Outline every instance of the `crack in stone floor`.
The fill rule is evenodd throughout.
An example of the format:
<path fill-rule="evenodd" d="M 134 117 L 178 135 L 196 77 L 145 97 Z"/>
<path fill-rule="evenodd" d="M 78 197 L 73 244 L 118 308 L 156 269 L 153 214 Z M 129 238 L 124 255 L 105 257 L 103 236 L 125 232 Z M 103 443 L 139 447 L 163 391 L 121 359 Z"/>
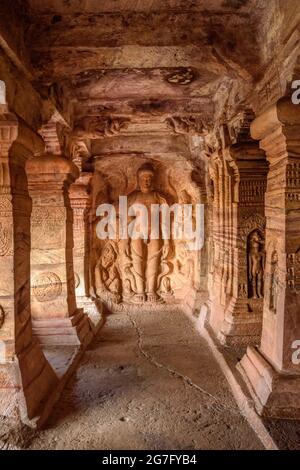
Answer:
<path fill-rule="evenodd" d="M 128 312 L 127 314 L 137 333 L 138 339 L 138 346 L 141 353 L 145 358 L 147 360 L 154 366 L 158 368 L 164 369 L 174 376 L 184 381 L 189 386 L 193 387 L 201 393 L 208 396 L 217 402 L 221 401 L 216 397 L 205 390 L 198 385 L 193 382 L 190 378 L 182 374 L 166 365 L 159 362 L 143 348 L 143 344 L 142 335 L 141 331 L 137 324 L 136 320 L 132 318 L 132 317 Z M 218 411 L 222 411 L 222 409 L 227 408 L 231 413 L 240 414 L 240 412 L 224 406 L 224 404 L 220 403 L 213 407 Z"/>
<path fill-rule="evenodd" d="M 172 449 L 176 450 L 201 449 L 263 449 L 261 442 L 245 419 L 240 413 L 223 374 L 204 339 L 194 329 L 187 317 L 178 311 L 160 312 L 140 312 L 108 315 L 105 325 L 93 344 L 85 354 L 75 377 L 70 381 L 53 413 L 47 429 L 36 433 L 28 448 L 35 449 L 150 449 L 157 450 Z"/>

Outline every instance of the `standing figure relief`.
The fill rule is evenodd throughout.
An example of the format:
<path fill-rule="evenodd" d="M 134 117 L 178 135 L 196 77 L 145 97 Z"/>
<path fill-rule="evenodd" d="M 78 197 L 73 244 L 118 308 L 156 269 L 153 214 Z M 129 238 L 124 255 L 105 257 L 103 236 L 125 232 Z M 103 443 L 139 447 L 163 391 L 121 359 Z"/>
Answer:
<path fill-rule="evenodd" d="M 197 254 L 189 247 L 196 237 L 197 223 L 193 197 L 184 189 L 188 182 L 180 180 L 179 188 L 174 188 L 164 172 L 154 168 L 148 161 L 137 167 L 135 175 L 128 176 L 128 170 L 124 171 L 124 179 L 119 168 L 110 175 L 103 170 L 97 181 L 95 203 L 98 213 L 101 218 L 96 227 L 97 238 L 94 243 L 95 251 L 100 247 L 100 255 L 96 255 L 93 270 L 95 274 L 94 279 L 97 295 L 109 300 L 127 303 L 135 305 L 168 303 L 182 299 L 184 289 L 195 289 Z M 104 189 L 111 186 L 113 181 L 114 190 L 109 192 Z M 184 218 L 190 217 L 187 223 Z M 108 175 L 104 179 L 103 174 Z M 159 188 L 165 188 L 163 192 Z M 135 184 L 132 177 L 136 179 Z M 188 229 L 192 231 L 191 236 Z"/>
<path fill-rule="evenodd" d="M 132 303 L 142 303 L 146 301 L 154 303 L 161 301 L 158 291 L 159 286 L 158 282 L 161 269 L 161 264 L 167 257 L 169 253 L 169 240 L 162 239 L 162 227 L 160 222 L 159 232 L 159 238 L 153 238 L 151 232 L 151 206 L 154 204 L 159 205 L 168 203 L 163 195 L 153 189 L 153 185 L 155 174 L 152 165 L 146 163 L 139 168 L 138 173 L 138 188 L 128 195 L 128 205 L 129 207 L 135 204 L 141 204 L 147 208 L 148 218 L 148 224 L 137 228 L 143 234 L 143 238 L 134 238 L 129 235 L 124 245 L 125 254 L 131 261 L 131 271 L 133 275 L 135 283 L 135 292 L 131 299 Z M 134 221 L 134 217 L 129 217 L 129 224 Z"/>
<path fill-rule="evenodd" d="M 257 299 L 263 297 L 263 281 L 264 273 L 265 257 L 264 242 L 262 236 L 258 230 L 254 230 L 249 236 L 248 251 L 248 273 L 250 288 L 250 297 Z"/>

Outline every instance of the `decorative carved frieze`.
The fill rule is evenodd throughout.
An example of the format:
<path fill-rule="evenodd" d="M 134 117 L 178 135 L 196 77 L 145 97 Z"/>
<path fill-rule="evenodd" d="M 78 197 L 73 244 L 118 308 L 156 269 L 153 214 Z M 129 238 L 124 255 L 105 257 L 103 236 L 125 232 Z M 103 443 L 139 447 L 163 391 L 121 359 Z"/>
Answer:
<path fill-rule="evenodd" d="M 203 122 L 200 118 L 191 116 L 174 116 L 166 119 L 166 123 L 171 131 L 177 134 L 200 135 L 207 135 L 208 132 Z"/>
<path fill-rule="evenodd" d="M 287 277 L 286 275 L 287 287 L 292 291 L 296 291 L 299 295 L 300 291 L 300 247 L 299 250 L 295 253 L 288 253 L 286 257 L 287 261 L 286 260 L 287 266 Z"/>
<path fill-rule="evenodd" d="M 264 204 L 264 200 L 266 189 L 267 182 L 265 178 L 260 180 L 256 180 L 252 179 L 243 179 L 240 181 L 239 190 L 240 195 L 239 198 L 239 202 L 242 204 Z"/>
<path fill-rule="evenodd" d="M 11 219 L 2 217 L 0 217 L 0 256 L 3 257 L 1 256 L 13 255 L 13 228 L 12 226 Z"/>
<path fill-rule="evenodd" d="M 87 117 L 78 122 L 77 122 L 74 128 L 73 136 L 80 138 L 87 139 L 97 139 L 107 137 L 112 137 L 119 134 L 123 131 L 126 130 L 129 124 L 129 119 L 121 118 L 111 118 L 89 117 Z"/>
<path fill-rule="evenodd" d="M 240 226 L 238 231 L 239 237 L 243 244 L 245 244 L 247 240 L 248 235 L 253 231 L 257 229 L 262 233 L 266 232 L 265 231 L 266 224 L 266 220 L 264 216 L 262 214 L 258 213 L 253 213 L 249 210 L 248 214 L 244 214 L 240 221 Z"/>

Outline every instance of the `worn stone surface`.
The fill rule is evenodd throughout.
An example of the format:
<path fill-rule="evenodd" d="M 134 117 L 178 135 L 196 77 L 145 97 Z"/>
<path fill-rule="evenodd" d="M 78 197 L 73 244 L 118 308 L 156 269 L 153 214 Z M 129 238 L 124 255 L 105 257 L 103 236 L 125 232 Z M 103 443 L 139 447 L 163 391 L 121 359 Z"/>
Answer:
<path fill-rule="evenodd" d="M 101 333 L 85 356 L 75 378 L 70 382 L 49 423 L 49 429 L 40 432 L 30 445 L 32 449 L 186 449 L 262 449 L 262 444 L 238 410 L 222 372 L 216 363 L 206 343 L 193 328 L 189 320 L 180 312 L 172 311 L 167 312 L 142 312 L 109 316 Z"/>

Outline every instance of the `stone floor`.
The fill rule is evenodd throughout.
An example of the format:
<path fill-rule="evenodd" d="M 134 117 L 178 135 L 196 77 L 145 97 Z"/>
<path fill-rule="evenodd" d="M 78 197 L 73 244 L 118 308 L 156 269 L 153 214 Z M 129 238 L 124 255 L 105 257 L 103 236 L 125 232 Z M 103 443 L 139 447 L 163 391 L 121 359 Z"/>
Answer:
<path fill-rule="evenodd" d="M 262 449 L 262 444 L 239 411 L 225 379 L 204 339 L 195 331 L 189 319 L 179 312 L 142 312 L 110 315 L 98 338 L 86 353 L 76 375 L 69 384 L 55 410 L 47 429 L 36 434 L 29 447 L 33 449 L 220 449 Z"/>

